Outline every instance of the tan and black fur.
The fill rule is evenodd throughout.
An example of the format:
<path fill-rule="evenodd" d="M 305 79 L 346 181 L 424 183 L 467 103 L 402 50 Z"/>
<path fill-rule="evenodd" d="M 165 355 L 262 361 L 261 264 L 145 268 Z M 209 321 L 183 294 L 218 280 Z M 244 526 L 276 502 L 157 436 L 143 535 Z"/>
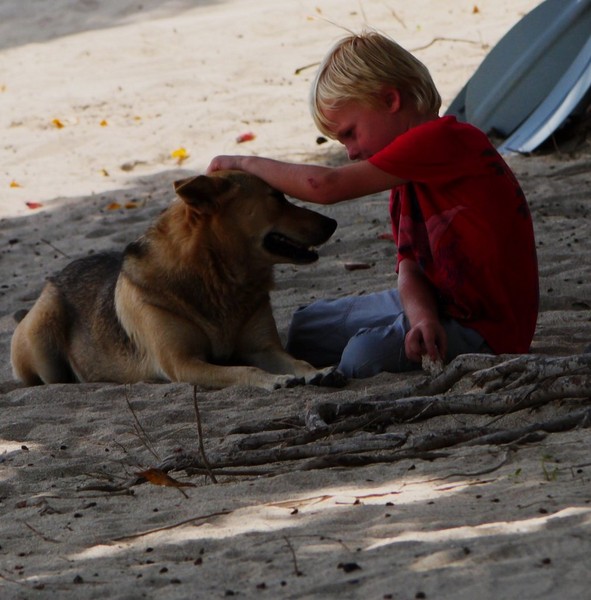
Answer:
<path fill-rule="evenodd" d="M 237 384 L 273 389 L 305 382 L 339 385 L 344 381 L 332 369 L 321 371 L 287 354 L 282 348 L 271 309 L 269 293 L 273 285 L 273 265 L 279 263 L 305 264 L 317 260 L 317 254 L 309 248 L 326 242 L 337 227 L 334 220 L 293 204 L 261 180 L 245 173 L 228 171 L 176 181 L 175 189 L 180 199 L 174 202 L 145 234 L 120 253 L 103 253 L 76 260 L 48 281 L 35 305 L 18 325 L 12 338 L 11 360 L 15 377 L 30 385 L 46 383 L 103 381 L 130 382 L 153 379 L 186 382 L 209 388 L 221 388 Z"/>

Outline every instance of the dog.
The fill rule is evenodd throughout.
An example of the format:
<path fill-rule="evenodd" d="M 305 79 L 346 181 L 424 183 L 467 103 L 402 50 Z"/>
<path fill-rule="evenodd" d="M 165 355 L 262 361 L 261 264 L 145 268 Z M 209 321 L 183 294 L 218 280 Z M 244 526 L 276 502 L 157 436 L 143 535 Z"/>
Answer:
<path fill-rule="evenodd" d="M 219 389 L 235 385 L 253 386 L 270 390 L 306 383 L 333 386 L 345 385 L 343 376 L 331 368 L 321 370 L 294 358 L 283 349 L 272 312 L 269 293 L 273 286 L 273 265 L 281 263 L 310 264 L 319 258 L 314 248 L 328 240 L 338 225 L 333 219 L 294 204 L 257 177 L 238 171 L 220 171 L 209 176 L 199 175 L 173 183 L 178 197 L 143 235 L 120 252 L 97 253 L 74 261 L 48 280 L 37 302 L 18 324 L 11 340 L 11 360 L 14 376 L 27 385 L 55 383 L 105 381 L 127 383 L 149 380 L 185 382 L 206 388 Z"/>

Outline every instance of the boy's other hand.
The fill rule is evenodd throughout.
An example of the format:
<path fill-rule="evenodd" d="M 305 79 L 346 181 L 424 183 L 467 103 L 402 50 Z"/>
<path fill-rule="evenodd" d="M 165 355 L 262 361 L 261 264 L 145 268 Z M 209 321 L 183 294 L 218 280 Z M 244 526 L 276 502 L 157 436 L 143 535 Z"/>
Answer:
<path fill-rule="evenodd" d="M 405 351 L 408 359 L 414 362 L 421 363 L 423 355 L 428 355 L 433 361 L 444 360 L 446 355 L 447 345 L 447 339 L 445 330 L 439 321 L 422 321 L 418 323 L 409 330 L 405 339 Z"/>

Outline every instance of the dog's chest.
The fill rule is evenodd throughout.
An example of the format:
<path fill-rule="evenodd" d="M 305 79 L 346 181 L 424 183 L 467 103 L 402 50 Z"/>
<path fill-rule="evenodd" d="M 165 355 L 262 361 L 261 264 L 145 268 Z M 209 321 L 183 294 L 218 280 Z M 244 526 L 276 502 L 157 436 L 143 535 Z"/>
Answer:
<path fill-rule="evenodd" d="M 152 302 L 183 318 L 189 327 L 195 327 L 194 333 L 195 337 L 191 343 L 212 362 L 230 363 L 242 354 L 242 349 L 251 346 L 251 339 L 263 336 L 269 331 L 269 321 L 272 317 L 268 290 L 272 284 L 269 273 L 257 273 L 257 277 L 231 277 L 218 273 L 214 276 L 205 277 L 195 272 L 194 278 L 169 278 L 167 289 L 162 289 L 160 295 L 152 295 Z"/>
<path fill-rule="evenodd" d="M 207 327 L 207 335 L 209 342 L 211 355 L 210 360 L 221 363 L 231 362 L 240 353 L 240 349 L 248 340 L 248 335 L 244 330 L 244 324 L 234 319 L 229 319 L 224 323 L 214 327 L 210 322 Z"/>

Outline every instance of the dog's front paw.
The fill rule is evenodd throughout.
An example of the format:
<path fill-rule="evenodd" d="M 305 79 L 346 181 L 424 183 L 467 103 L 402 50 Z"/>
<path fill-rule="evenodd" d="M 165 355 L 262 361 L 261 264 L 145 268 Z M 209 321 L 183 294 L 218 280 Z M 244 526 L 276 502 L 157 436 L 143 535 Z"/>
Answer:
<path fill-rule="evenodd" d="M 304 377 L 297 376 L 293 375 L 279 375 L 274 377 L 273 382 L 271 389 L 274 390 L 285 388 L 290 388 L 306 384 Z"/>
<path fill-rule="evenodd" d="M 335 387 L 337 388 L 344 387 L 348 381 L 344 374 L 339 371 L 336 367 L 329 367 L 317 372 L 305 381 L 309 384 L 326 387 Z"/>

